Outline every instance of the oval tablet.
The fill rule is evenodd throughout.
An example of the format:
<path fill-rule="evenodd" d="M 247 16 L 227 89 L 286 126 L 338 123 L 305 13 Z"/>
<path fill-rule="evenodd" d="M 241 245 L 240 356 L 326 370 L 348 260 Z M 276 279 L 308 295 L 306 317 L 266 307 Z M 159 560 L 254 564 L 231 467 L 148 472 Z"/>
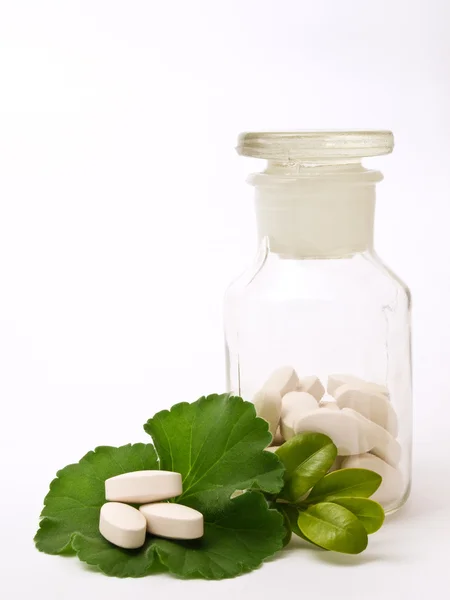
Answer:
<path fill-rule="evenodd" d="M 365 425 L 352 415 L 340 410 L 338 411 L 325 408 L 319 408 L 319 409 L 301 417 L 294 425 L 295 434 L 303 432 L 315 432 L 322 433 L 329 436 L 338 449 L 338 455 L 343 456 L 365 453 L 372 449 L 373 445 Z"/>
<path fill-rule="evenodd" d="M 141 547 L 145 543 L 147 525 L 145 517 L 135 508 L 125 504 L 111 502 L 103 505 L 100 511 L 100 515 L 99 530 L 102 536 L 110 542 L 117 546 L 128 549 L 133 549 Z"/>
<path fill-rule="evenodd" d="M 325 402 L 321 404 L 320 403 L 319 408 L 327 408 L 328 410 L 339 411 L 340 409 L 337 405 L 337 404 L 333 402 L 334 403 L 329 402 Z"/>
<path fill-rule="evenodd" d="M 358 412 L 348 408 L 343 408 L 342 412 L 349 414 L 360 420 L 361 423 L 366 427 L 373 446 L 370 452 L 380 458 L 394 467 L 396 467 L 400 461 L 401 457 L 401 447 L 398 441 L 387 431 L 382 427 L 371 421 Z"/>
<path fill-rule="evenodd" d="M 340 410 L 338 405 L 337 405 L 335 400 L 332 396 L 328 394 L 324 394 L 322 398 L 319 403 L 319 407 L 322 408 L 328 408 L 332 410 Z"/>
<path fill-rule="evenodd" d="M 294 368 L 287 366 L 281 367 L 275 370 L 263 385 L 263 389 L 277 391 L 282 396 L 287 393 L 295 390 L 299 382 L 298 376 Z"/>
<path fill-rule="evenodd" d="M 279 425 L 281 408 L 281 395 L 277 390 L 263 389 L 256 393 L 253 399 L 257 416 L 267 421 L 269 425 L 269 430 L 273 439 L 275 436 Z"/>
<path fill-rule="evenodd" d="M 156 503 L 141 506 L 139 510 L 145 518 L 147 523 L 147 531 L 158 536 L 174 539 L 196 539 L 202 537 L 204 532 L 204 521 L 203 516 L 199 511 L 183 505 L 174 503 Z"/>
<path fill-rule="evenodd" d="M 387 396 L 389 396 L 388 388 L 384 385 L 373 383 L 352 375 L 346 374 L 333 374 L 328 377 L 327 392 L 334 396 L 337 389 L 344 384 L 348 384 L 373 393 L 382 393 Z"/>
<path fill-rule="evenodd" d="M 371 454 L 361 454 L 363 455 L 353 456 L 343 459 L 342 468 L 359 468 L 371 470 L 379 474 L 382 478 L 382 482 L 379 488 L 370 498 L 379 503 L 385 507 L 398 503 L 404 492 L 403 478 L 399 469 L 393 467 L 381 459 Z"/>
<path fill-rule="evenodd" d="M 345 384 L 352 384 L 356 386 L 361 383 L 360 379 L 350 375 L 342 374 L 334 374 L 328 376 L 327 388 L 327 392 L 333 396 L 336 390 L 340 387 Z"/>
<path fill-rule="evenodd" d="M 316 400 L 310 393 L 294 391 L 288 393 L 283 396 L 281 403 L 280 428 L 282 436 L 285 440 L 291 439 L 295 435 L 294 428 L 295 424 L 300 417 L 318 408 L 318 404 Z"/>
<path fill-rule="evenodd" d="M 375 393 L 362 389 L 350 384 L 344 384 L 335 390 L 335 398 L 337 405 L 341 408 L 351 408 L 385 429 L 392 435 L 396 437 L 398 433 L 398 423 L 397 416 L 393 408 L 391 403 L 384 394 Z"/>
<path fill-rule="evenodd" d="M 159 470 L 145 470 L 122 474 L 105 480 L 105 495 L 107 500 L 121 502 L 142 504 L 176 497 L 182 493 L 182 479 L 181 474 L 175 472 Z"/>
<path fill-rule="evenodd" d="M 299 383 L 297 386 L 297 390 L 302 392 L 306 392 L 312 395 L 318 401 L 322 398 L 325 392 L 325 389 L 320 380 L 317 376 L 309 376 L 307 377 L 303 377 L 299 379 Z"/>
<path fill-rule="evenodd" d="M 381 384 L 378 384 L 374 382 L 362 380 L 364 389 L 373 393 L 385 395 L 388 399 L 390 395 L 388 389 L 385 385 Z"/>

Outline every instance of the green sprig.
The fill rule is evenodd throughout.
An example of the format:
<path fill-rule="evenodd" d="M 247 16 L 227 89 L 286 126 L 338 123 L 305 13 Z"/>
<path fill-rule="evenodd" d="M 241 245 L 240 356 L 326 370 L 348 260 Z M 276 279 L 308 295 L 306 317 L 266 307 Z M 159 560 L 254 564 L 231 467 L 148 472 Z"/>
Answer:
<path fill-rule="evenodd" d="M 377 473 L 363 469 L 345 469 L 328 472 L 336 457 L 337 450 L 330 438 L 323 434 L 306 432 L 295 436 L 277 449 L 276 453 L 285 466 L 284 485 L 277 498 L 271 498 L 272 505 L 282 514 L 285 525 L 293 533 L 324 549 L 353 554 L 361 553 L 368 545 L 367 535 L 375 532 L 382 526 L 384 519 L 384 510 L 377 502 L 368 499 L 380 486 L 382 479 Z"/>

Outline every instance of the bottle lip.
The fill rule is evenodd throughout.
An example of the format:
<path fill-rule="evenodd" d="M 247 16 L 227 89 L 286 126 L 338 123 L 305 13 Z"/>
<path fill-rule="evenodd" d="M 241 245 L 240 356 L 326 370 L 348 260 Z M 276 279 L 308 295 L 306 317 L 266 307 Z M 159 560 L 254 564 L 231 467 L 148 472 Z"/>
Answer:
<path fill-rule="evenodd" d="M 392 132 L 387 130 L 345 131 L 334 131 L 307 130 L 303 131 L 278 131 L 244 132 L 239 135 L 237 149 L 238 155 L 289 162 L 319 160 L 321 159 L 343 161 L 347 158 L 351 159 L 377 156 L 391 153 L 394 145 L 394 140 Z"/>

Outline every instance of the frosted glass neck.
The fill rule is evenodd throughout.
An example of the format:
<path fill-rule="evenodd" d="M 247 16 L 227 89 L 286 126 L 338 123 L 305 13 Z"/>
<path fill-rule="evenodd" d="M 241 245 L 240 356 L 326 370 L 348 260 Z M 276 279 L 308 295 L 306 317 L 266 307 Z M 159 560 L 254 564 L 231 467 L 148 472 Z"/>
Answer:
<path fill-rule="evenodd" d="M 266 171 L 251 178 L 256 188 L 256 214 L 259 240 L 268 239 L 270 251 L 287 258 L 343 258 L 372 249 L 375 200 L 375 182 L 381 179 L 380 174 L 363 168 L 359 163 L 325 164 L 274 163 L 270 162 Z"/>

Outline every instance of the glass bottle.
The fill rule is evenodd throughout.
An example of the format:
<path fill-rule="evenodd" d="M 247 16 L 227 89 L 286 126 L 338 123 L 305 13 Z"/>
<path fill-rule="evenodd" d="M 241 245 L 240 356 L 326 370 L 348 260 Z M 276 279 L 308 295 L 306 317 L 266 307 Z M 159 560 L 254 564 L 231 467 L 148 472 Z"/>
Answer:
<path fill-rule="evenodd" d="M 315 382 L 316 409 L 299 411 L 290 435 L 308 428 L 335 436 L 348 436 L 348 448 L 341 448 L 336 467 L 359 466 L 379 471 L 383 478 L 381 493 L 375 495 L 388 513 L 397 510 L 406 500 L 410 490 L 412 407 L 410 341 L 410 294 L 408 288 L 380 259 L 373 248 L 373 229 L 375 202 L 375 184 L 382 179 L 381 173 L 362 167 L 362 158 L 390 153 L 393 148 L 393 135 L 387 131 L 360 132 L 278 132 L 244 133 L 239 137 L 238 151 L 241 155 L 267 159 L 267 166 L 263 172 L 252 175 L 249 181 L 254 187 L 259 250 L 253 267 L 231 284 L 225 297 L 225 329 L 228 390 L 250 401 L 270 386 L 271 374 L 282 368 L 292 367 L 298 379 L 288 388 L 278 390 L 281 397 L 289 391 L 310 391 L 311 382 Z M 327 411 L 317 417 L 303 417 L 318 411 Z M 340 418 L 328 415 L 340 407 Z"/>

